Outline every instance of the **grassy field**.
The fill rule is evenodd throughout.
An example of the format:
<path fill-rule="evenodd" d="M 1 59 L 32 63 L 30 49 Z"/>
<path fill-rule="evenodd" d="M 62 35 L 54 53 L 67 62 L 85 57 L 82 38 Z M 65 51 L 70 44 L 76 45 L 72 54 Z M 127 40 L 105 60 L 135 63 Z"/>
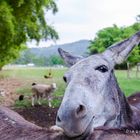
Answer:
<path fill-rule="evenodd" d="M 131 95 L 132 93 L 140 91 L 140 71 L 139 74 L 139 78 L 136 78 L 135 73 L 135 71 L 134 70 L 130 72 L 130 77 L 128 80 L 126 71 L 122 71 L 118 70 L 119 71 L 115 71 L 116 76 L 119 84 L 122 90 L 125 94 L 127 96 Z"/>
<path fill-rule="evenodd" d="M 49 83 L 56 82 L 58 88 L 54 94 L 54 95 L 58 97 L 63 95 L 66 85 L 63 81 L 63 75 L 67 69 L 65 68 L 58 69 L 53 68 L 51 69 L 52 71 L 53 78 L 51 79 L 46 79 L 45 80 L 44 75 L 47 75 L 49 71 L 49 67 L 48 69 L 46 68 L 39 67 L 37 68 L 20 68 L 4 69 L 4 70 L 0 72 L 0 78 L 14 78 L 18 79 L 24 83 L 23 86 L 18 87 L 16 91 L 18 94 L 22 94 L 30 96 L 31 94 L 31 85 L 33 82 L 42 83 Z M 135 77 L 135 72 L 133 71 L 131 71 L 131 78 L 127 80 L 126 71 L 116 71 L 115 73 L 117 77 L 119 84 L 122 90 L 126 95 L 127 96 L 137 91 L 140 91 L 140 78 L 138 78 Z M 31 106 L 31 102 L 28 100 L 21 101 L 23 102 L 16 101 L 15 105 L 16 107 Z M 52 103 L 54 106 L 58 106 L 60 104 L 60 100 L 56 99 L 55 98 L 52 102 Z M 44 105 L 45 103 L 46 105 L 46 101 L 42 101 Z M 139 72 L 139 77 L 140 77 L 140 73 Z"/>

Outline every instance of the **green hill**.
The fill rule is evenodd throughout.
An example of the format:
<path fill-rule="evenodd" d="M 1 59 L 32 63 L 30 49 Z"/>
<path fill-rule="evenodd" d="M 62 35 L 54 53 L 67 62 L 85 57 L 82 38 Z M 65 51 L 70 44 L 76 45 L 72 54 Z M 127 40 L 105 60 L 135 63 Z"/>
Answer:
<path fill-rule="evenodd" d="M 87 47 L 89 46 L 90 42 L 89 40 L 82 40 L 78 41 L 71 43 L 64 44 L 60 45 L 56 45 L 48 47 L 38 48 L 29 48 L 30 52 L 36 55 L 37 56 L 41 56 L 50 57 L 52 55 L 58 55 L 58 48 L 61 48 L 69 52 L 79 55 L 86 55 L 87 51 Z"/>

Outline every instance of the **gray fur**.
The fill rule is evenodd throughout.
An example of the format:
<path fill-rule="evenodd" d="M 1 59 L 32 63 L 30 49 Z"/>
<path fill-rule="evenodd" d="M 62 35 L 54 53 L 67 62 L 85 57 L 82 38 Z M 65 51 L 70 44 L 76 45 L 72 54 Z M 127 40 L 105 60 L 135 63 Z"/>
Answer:
<path fill-rule="evenodd" d="M 111 59 L 112 62 L 113 60 L 115 64 L 119 64 L 123 62 L 125 60 L 126 60 L 128 56 L 134 47 L 139 44 L 140 36 L 140 32 L 137 32 L 136 34 L 125 40 L 109 47 L 103 54 L 109 59 Z"/>
<path fill-rule="evenodd" d="M 64 60 L 67 65 L 70 66 L 74 65 L 75 63 L 84 58 L 82 56 L 72 55 L 69 53 L 60 48 L 58 48 L 58 51 L 60 55 Z"/>
<path fill-rule="evenodd" d="M 65 75 L 67 82 L 67 86 L 65 92 L 64 97 L 58 112 L 56 123 L 58 126 L 64 129 L 65 134 L 71 137 L 75 137 L 84 134 L 92 132 L 96 127 L 103 126 L 118 128 L 125 126 L 130 122 L 132 118 L 128 116 L 131 114 L 131 110 L 124 96 L 119 87 L 114 74 L 114 68 L 115 64 L 121 63 L 127 58 L 129 53 L 131 52 L 135 45 L 137 45 L 140 41 L 140 31 L 134 35 L 128 39 L 114 45 L 109 48 L 104 52 L 100 54 L 93 55 L 83 59 L 79 57 L 73 55 L 66 52 L 61 49 L 58 50 L 60 54 L 67 64 L 73 65 Z M 109 71 L 102 72 L 97 68 L 102 66 L 106 66 Z M 128 111 L 130 114 L 127 114 Z"/>

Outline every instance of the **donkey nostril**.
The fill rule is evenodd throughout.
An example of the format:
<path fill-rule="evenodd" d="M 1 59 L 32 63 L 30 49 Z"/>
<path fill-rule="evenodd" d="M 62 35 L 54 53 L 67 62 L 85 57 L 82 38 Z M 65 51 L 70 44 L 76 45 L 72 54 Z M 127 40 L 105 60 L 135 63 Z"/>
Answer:
<path fill-rule="evenodd" d="M 61 120 L 59 116 L 57 116 L 57 121 L 60 122 L 61 122 Z"/>
<path fill-rule="evenodd" d="M 76 111 L 76 115 L 79 117 L 83 117 L 85 114 L 86 110 L 84 105 L 79 105 L 79 106 Z"/>

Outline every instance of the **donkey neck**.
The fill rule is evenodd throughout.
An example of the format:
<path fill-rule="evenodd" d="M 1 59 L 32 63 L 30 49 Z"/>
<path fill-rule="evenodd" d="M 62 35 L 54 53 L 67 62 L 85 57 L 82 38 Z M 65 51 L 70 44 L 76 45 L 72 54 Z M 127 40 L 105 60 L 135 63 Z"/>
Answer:
<path fill-rule="evenodd" d="M 113 126 L 118 128 L 122 127 L 126 127 L 128 123 L 130 123 L 132 120 L 132 111 L 129 104 L 128 103 L 125 96 L 124 97 L 124 93 L 121 90 L 118 83 L 116 78 L 114 74 L 114 73 L 113 71 L 111 75 L 108 84 L 109 82 L 108 89 L 109 87 L 108 91 L 109 89 L 109 95 L 107 96 L 112 95 L 112 97 L 115 107 L 117 111 L 114 117 L 112 118 L 114 119 L 107 122 L 108 125 L 112 120 L 113 122 L 114 123 Z"/>

